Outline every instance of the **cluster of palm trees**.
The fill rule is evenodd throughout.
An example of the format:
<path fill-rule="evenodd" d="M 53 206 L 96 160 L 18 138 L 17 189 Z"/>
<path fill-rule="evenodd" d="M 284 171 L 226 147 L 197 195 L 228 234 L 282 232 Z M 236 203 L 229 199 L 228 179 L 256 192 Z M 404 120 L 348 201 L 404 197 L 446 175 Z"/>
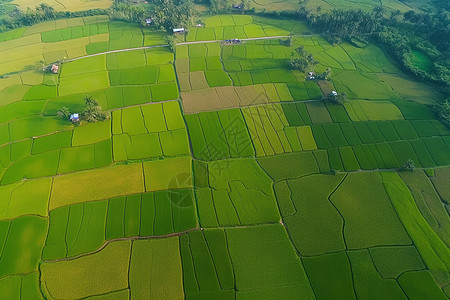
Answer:
<path fill-rule="evenodd" d="M 312 67 L 313 72 L 315 68 L 315 67 L 319 62 L 314 59 L 312 54 L 307 52 L 302 45 L 301 47 L 296 48 L 294 52 L 292 53 L 291 54 L 290 65 L 292 69 L 299 70 L 302 72 L 306 72 L 308 69 Z"/>
<path fill-rule="evenodd" d="M 84 107 L 80 115 L 82 121 L 90 122 L 94 122 L 106 120 L 108 118 L 107 114 L 103 111 L 101 106 L 99 102 L 90 95 L 86 95 L 84 98 Z M 62 119 L 69 120 L 71 115 L 70 109 L 66 107 L 62 107 L 56 114 Z"/>

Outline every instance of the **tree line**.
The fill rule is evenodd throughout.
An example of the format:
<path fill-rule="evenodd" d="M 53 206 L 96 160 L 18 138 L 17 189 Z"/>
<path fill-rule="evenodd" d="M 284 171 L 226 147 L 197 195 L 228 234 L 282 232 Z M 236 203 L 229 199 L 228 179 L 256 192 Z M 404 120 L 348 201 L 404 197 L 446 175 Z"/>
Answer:
<path fill-rule="evenodd" d="M 55 11 L 52 7 L 45 3 L 40 3 L 36 8 L 32 9 L 22 10 L 18 8 L 15 9 L 3 18 L 0 19 L 0 32 L 2 32 L 14 29 L 25 26 L 30 26 L 41 22 L 59 19 L 68 18 L 72 18 L 88 16 L 99 15 L 103 15 L 107 14 L 107 10 L 103 9 L 93 9 L 85 11 L 76 12 L 62 11 Z"/>
<path fill-rule="evenodd" d="M 72 18 L 97 15 L 107 15 L 114 20 L 119 20 L 136 23 L 143 25 L 147 18 L 151 18 L 153 24 L 160 29 L 170 30 L 179 27 L 190 27 L 192 20 L 197 14 L 193 0 L 155 0 L 148 4 L 144 5 L 128 0 L 115 0 L 111 8 L 107 9 L 93 9 L 79 12 L 55 11 L 54 8 L 44 3 L 39 4 L 36 8 L 23 10 L 17 8 L 6 16 L 0 20 L 0 32 L 6 31 L 25 26 L 30 26 L 42 22 L 65 18 Z"/>

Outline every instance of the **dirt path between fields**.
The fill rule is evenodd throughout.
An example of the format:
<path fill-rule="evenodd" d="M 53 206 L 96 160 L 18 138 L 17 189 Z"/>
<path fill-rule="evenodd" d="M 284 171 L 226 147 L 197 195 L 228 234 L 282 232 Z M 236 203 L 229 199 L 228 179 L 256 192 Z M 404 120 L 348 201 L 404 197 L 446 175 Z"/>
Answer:
<path fill-rule="evenodd" d="M 63 61 L 64 63 L 67 62 L 75 61 L 81 59 L 97 56 L 102 55 L 113 53 L 122 52 L 132 51 L 139 50 L 156 48 L 167 47 L 170 45 L 164 44 L 162 45 L 146 46 L 134 48 L 130 48 L 114 50 L 87 55 L 71 59 L 68 59 Z"/>
<path fill-rule="evenodd" d="M 156 48 L 167 47 L 170 45 L 166 44 L 165 44 L 160 45 L 146 46 L 134 48 L 128 48 L 108 51 L 92 54 L 79 57 L 65 60 L 62 62 L 68 62 L 75 61 L 81 59 L 86 58 L 113 53 L 132 51 L 138 50 L 142 50 Z M 241 39 L 238 40 L 242 41 L 265 40 L 270 39 L 288 38 L 290 36 L 270 36 L 268 37 L 251 38 Z M 201 41 L 183 42 L 175 44 L 177 45 L 187 45 L 192 44 L 211 43 L 215 43 L 220 42 L 225 40 L 212 40 L 210 41 Z"/>

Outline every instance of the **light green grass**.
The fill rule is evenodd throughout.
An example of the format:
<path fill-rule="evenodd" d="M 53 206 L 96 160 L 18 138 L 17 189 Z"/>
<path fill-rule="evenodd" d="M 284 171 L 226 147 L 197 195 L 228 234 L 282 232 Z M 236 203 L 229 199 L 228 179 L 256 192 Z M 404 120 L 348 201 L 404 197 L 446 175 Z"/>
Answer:
<path fill-rule="evenodd" d="M 358 299 L 381 299 L 385 298 L 394 299 L 408 299 L 404 294 L 402 290 L 396 281 L 392 279 L 383 279 L 378 272 L 372 261 L 370 254 L 367 250 L 360 250 L 348 252 L 348 256 L 350 261 L 354 280 L 355 291 Z"/>
<path fill-rule="evenodd" d="M 285 203 L 291 203 L 292 207 L 291 211 L 292 215 L 282 216 L 294 245 L 301 255 L 306 256 L 324 254 L 330 252 L 345 250 L 345 246 L 342 234 L 344 220 L 340 217 L 339 213 L 328 200 L 329 195 L 335 190 L 343 179 L 343 175 L 332 176 L 328 175 L 312 175 L 301 178 L 287 181 L 287 194 L 276 193 L 278 203 L 280 207 Z M 321 186 L 319 191 L 309 188 L 313 186 Z M 326 239 L 320 237 L 326 235 Z"/>
<path fill-rule="evenodd" d="M 385 188 L 399 217 L 415 244 L 425 263 L 433 275 L 438 284 L 443 285 L 447 285 L 450 281 L 450 277 L 449 273 L 450 267 L 450 251 L 440 239 L 423 217 L 417 207 L 411 194 L 406 185 L 396 173 L 389 173 L 385 172 L 381 174 Z"/>
<path fill-rule="evenodd" d="M 409 245 L 411 241 L 407 233 L 404 229 L 391 204 L 382 184 L 382 178 L 379 173 L 351 173 L 346 178 L 339 188 L 330 198 L 342 215 L 345 221 L 344 235 L 348 249 L 357 249 L 381 245 Z M 382 219 L 383 223 L 378 222 Z"/>
<path fill-rule="evenodd" d="M 88 171 L 83 171 L 54 178 L 52 188 L 49 207 L 50 210 L 62 206 L 88 201 L 100 200 L 117 196 L 144 192 L 144 186 L 142 164 L 132 164 L 130 165 L 121 165 Z M 80 194 L 84 194 L 82 198 L 79 197 Z"/>
<path fill-rule="evenodd" d="M 181 261 L 179 249 L 179 242 L 177 236 L 172 238 L 137 241 L 133 242 L 129 274 L 129 280 L 131 292 L 131 297 L 135 298 L 145 299 L 184 299 L 182 271 Z"/>
<path fill-rule="evenodd" d="M 191 159 L 187 157 L 183 157 L 181 158 L 165 159 L 157 161 L 145 162 L 143 165 L 145 177 L 145 187 L 146 191 L 153 191 L 174 189 L 187 188 L 192 187 L 191 166 Z M 162 174 L 161 170 L 165 170 Z"/>
<path fill-rule="evenodd" d="M 48 216 L 47 208 L 51 185 L 51 179 L 47 178 L 43 178 L 4 186 L 0 186 L 0 192 L 1 198 L 8 201 L 2 201 L 1 204 L 2 210 L 1 219 L 11 219 L 23 215 L 39 215 L 43 217 Z"/>
<path fill-rule="evenodd" d="M 41 279 L 44 295 L 50 295 L 56 298 L 81 298 L 94 295 L 103 294 L 118 290 L 124 289 L 128 287 L 128 274 L 131 245 L 130 241 L 113 242 L 99 252 L 72 260 L 53 263 L 45 263 L 41 265 Z M 78 288 L 81 284 L 84 288 L 82 289 Z M 114 274 L 113 278 L 109 274 Z"/>
<path fill-rule="evenodd" d="M 9 235 L 3 247 L 2 256 L 0 260 L 0 278 L 6 275 L 10 275 L 24 273 L 30 273 L 37 270 L 39 259 L 39 254 L 42 248 L 45 239 L 46 229 L 48 225 L 48 221 L 43 218 L 35 216 L 23 216 L 12 221 L 9 230 Z"/>
<path fill-rule="evenodd" d="M 303 299 L 315 299 L 309 282 L 302 265 L 297 257 L 291 244 L 288 239 L 287 233 L 281 225 L 266 225 L 268 226 L 237 229 L 229 229 L 225 231 L 228 239 L 228 246 L 236 278 L 236 287 L 238 290 L 238 295 L 242 293 L 244 297 L 249 299 L 261 293 L 270 295 L 273 297 L 288 297 L 294 294 L 301 295 Z"/>

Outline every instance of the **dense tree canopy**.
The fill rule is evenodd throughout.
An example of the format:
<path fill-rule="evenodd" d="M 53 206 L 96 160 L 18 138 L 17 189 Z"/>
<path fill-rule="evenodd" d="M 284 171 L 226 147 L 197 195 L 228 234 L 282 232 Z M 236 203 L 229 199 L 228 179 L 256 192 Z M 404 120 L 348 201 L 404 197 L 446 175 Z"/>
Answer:
<path fill-rule="evenodd" d="M 0 32 L 5 31 L 24 26 L 29 26 L 40 22 L 64 18 L 81 17 L 85 16 L 100 15 L 106 14 L 108 10 L 100 9 L 94 9 L 85 11 L 77 12 L 68 12 L 55 11 L 52 7 L 44 3 L 42 3 L 34 9 L 21 10 L 17 8 L 12 12 L 8 15 L 0 19 Z"/>
<path fill-rule="evenodd" d="M 192 18 L 196 16 L 196 11 L 192 0 L 155 0 L 153 2 L 152 17 L 153 21 L 156 26 L 161 27 L 169 31 L 174 28 L 184 27 L 186 28 L 192 23 Z"/>
<path fill-rule="evenodd" d="M 372 34 L 379 26 L 378 18 L 379 14 L 376 10 L 372 14 L 359 10 L 341 10 L 335 9 L 328 13 L 317 14 L 308 14 L 308 22 L 311 27 L 330 37 L 336 41 L 344 39 L 348 39 L 366 34 Z"/>

